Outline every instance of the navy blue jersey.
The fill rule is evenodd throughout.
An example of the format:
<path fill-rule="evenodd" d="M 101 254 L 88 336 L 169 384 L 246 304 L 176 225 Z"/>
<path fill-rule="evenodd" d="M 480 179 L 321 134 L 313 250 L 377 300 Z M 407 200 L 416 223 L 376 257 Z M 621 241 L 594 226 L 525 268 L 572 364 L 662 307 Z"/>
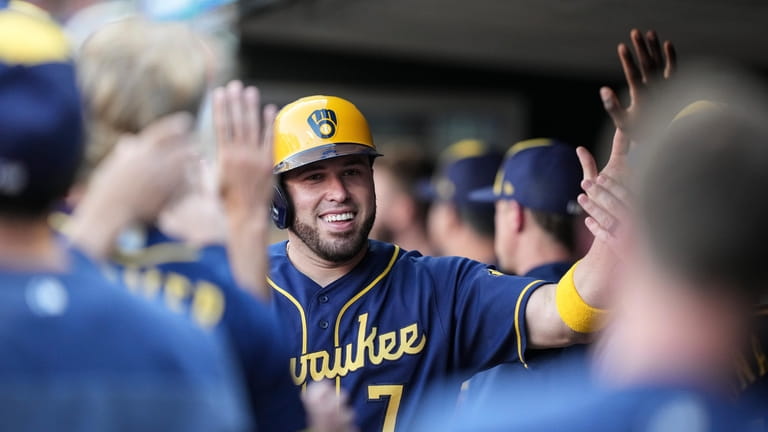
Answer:
<path fill-rule="evenodd" d="M 27 431 L 128 431 L 145 430 L 182 431 L 244 431 L 250 426 L 243 393 L 237 390 L 240 384 L 234 374 L 235 368 L 217 340 L 183 319 L 154 304 L 127 293 L 125 289 L 108 282 L 86 258 L 74 251 L 69 251 L 67 272 L 29 273 L 0 269 L 0 408 L 0 430 Z"/>
<path fill-rule="evenodd" d="M 245 377 L 258 429 L 272 431 L 296 431 L 306 427 L 306 420 L 298 389 L 292 384 L 286 364 L 288 353 L 281 327 L 278 326 L 272 309 L 238 287 L 231 274 L 226 249 L 221 246 L 194 248 L 167 236 L 154 227 L 138 234 L 140 241 L 127 241 L 140 245 L 131 253 L 126 253 L 114 258 L 120 265 L 120 274 L 124 283 L 132 290 L 158 300 L 172 310 L 189 316 L 202 327 L 209 328 L 228 339 Z"/>
<path fill-rule="evenodd" d="M 270 283 L 274 289 L 273 303 L 283 324 L 291 334 L 289 366 L 295 385 L 304 386 L 311 381 L 330 380 L 349 393 L 358 424 L 365 431 L 391 431 L 403 428 L 415 414 L 415 405 L 424 394 L 430 381 L 453 374 L 468 377 L 480 370 L 502 362 L 522 359 L 526 346 L 525 310 L 530 295 L 545 282 L 530 278 L 507 276 L 481 263 L 458 257 L 425 257 L 416 252 L 406 252 L 391 244 L 369 240 L 367 254 L 353 270 L 325 287 L 320 286 L 296 269 L 286 255 L 286 241 L 270 247 Z"/>
<path fill-rule="evenodd" d="M 567 272 L 573 264 L 572 262 L 554 262 L 535 267 L 526 273 L 524 276 L 545 280 L 556 284 Z"/>
<path fill-rule="evenodd" d="M 560 378 L 552 378 L 560 375 L 560 369 L 565 362 L 572 366 L 577 362 L 586 366 L 588 349 L 586 345 L 575 345 L 570 347 L 544 350 L 532 350 L 526 356 L 525 365 L 515 362 L 501 364 L 489 370 L 481 372 L 476 375 L 463 386 L 464 391 L 461 399 L 463 408 L 471 410 L 477 405 L 481 406 L 492 401 L 497 395 L 500 389 L 510 388 L 524 382 L 533 384 Z M 570 268 L 572 263 L 566 262 L 556 262 L 535 267 L 524 276 L 545 280 L 555 284 Z"/>

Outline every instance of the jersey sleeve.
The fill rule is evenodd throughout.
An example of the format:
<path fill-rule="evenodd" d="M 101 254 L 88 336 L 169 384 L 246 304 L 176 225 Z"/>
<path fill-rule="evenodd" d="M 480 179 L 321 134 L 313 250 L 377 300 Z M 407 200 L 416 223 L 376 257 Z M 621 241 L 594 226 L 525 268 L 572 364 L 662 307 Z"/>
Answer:
<path fill-rule="evenodd" d="M 451 341 L 452 366 L 459 371 L 471 373 L 486 369 L 502 362 L 524 361 L 524 355 L 527 343 L 525 313 L 528 301 L 532 293 L 547 282 L 531 278 L 505 275 L 484 264 L 463 258 L 438 259 L 434 274 L 439 307 L 444 325 Z"/>
<path fill-rule="evenodd" d="M 258 430 L 294 432 L 306 428 L 305 414 L 298 387 L 293 384 L 286 364 L 289 357 L 275 312 L 265 304 L 238 286 L 230 268 L 226 248 L 221 246 L 209 246 L 202 249 L 200 259 L 215 275 L 217 282 L 221 287 L 226 298 L 226 307 L 224 319 L 229 338 L 237 351 L 240 365 L 246 380 L 256 425 Z"/>
<path fill-rule="evenodd" d="M 229 336 L 240 351 L 240 358 L 248 386 L 258 430 L 281 431 L 297 431 L 306 428 L 305 412 L 300 399 L 299 388 L 293 384 L 286 364 L 289 357 L 284 341 L 283 333 L 279 327 L 273 310 L 243 291 L 234 291 L 229 294 L 227 304 L 229 308 Z"/>

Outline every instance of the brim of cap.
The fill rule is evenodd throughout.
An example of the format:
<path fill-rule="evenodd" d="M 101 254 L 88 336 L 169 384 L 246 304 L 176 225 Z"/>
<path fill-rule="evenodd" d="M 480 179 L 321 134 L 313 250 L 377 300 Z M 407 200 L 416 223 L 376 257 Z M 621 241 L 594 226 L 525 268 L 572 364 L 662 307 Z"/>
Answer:
<path fill-rule="evenodd" d="M 343 156 L 356 155 L 367 155 L 373 157 L 383 156 L 370 146 L 356 143 L 333 143 L 311 148 L 293 155 L 278 163 L 273 170 L 273 174 L 279 174 L 311 163 Z"/>
<path fill-rule="evenodd" d="M 470 192 L 468 199 L 472 202 L 489 203 L 499 200 L 499 197 L 494 193 L 493 186 L 490 186 L 479 189 Z"/>

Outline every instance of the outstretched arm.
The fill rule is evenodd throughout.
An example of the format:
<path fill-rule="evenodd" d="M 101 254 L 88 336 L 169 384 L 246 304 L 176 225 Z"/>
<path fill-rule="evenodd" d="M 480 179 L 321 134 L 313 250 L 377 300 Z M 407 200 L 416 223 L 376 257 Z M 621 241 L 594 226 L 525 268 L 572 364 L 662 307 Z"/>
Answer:
<path fill-rule="evenodd" d="M 213 97 L 214 122 L 218 145 L 217 150 L 219 166 L 219 189 L 229 228 L 227 244 L 231 268 L 239 284 L 263 300 L 270 300 L 271 294 L 265 280 L 268 269 L 267 251 L 269 232 L 269 214 L 273 191 L 272 126 L 277 110 L 273 104 L 261 109 L 259 90 L 254 87 L 245 87 L 238 81 L 232 81 L 225 87 L 215 89 Z"/>

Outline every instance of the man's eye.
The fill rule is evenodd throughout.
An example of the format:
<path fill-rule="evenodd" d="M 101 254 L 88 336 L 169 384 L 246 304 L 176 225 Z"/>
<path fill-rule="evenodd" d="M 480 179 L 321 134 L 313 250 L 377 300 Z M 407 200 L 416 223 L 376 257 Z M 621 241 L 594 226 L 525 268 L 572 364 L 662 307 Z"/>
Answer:
<path fill-rule="evenodd" d="M 305 180 L 310 181 L 318 181 L 322 179 L 322 175 L 318 173 L 314 173 L 316 174 L 311 174 L 306 177 L 305 176 Z"/>
<path fill-rule="evenodd" d="M 360 170 L 358 169 L 349 169 L 343 172 L 345 173 L 342 173 L 346 176 L 355 176 L 360 174 Z"/>

